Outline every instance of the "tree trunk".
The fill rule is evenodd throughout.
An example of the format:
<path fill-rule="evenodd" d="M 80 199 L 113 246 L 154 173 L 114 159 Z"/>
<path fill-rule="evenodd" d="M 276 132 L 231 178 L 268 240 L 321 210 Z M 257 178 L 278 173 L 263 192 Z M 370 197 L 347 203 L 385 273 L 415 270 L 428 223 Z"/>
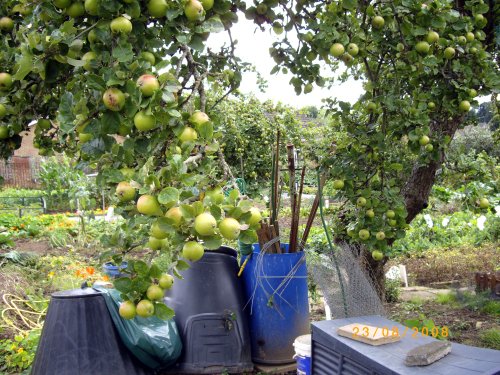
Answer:
<path fill-rule="evenodd" d="M 428 200 L 432 187 L 435 183 L 436 173 L 442 165 L 445 158 L 445 151 L 442 141 L 446 135 L 452 139 L 465 116 L 461 116 L 441 123 L 434 122 L 431 126 L 431 139 L 434 134 L 434 139 L 441 140 L 440 144 L 438 160 L 432 161 L 426 165 L 422 165 L 417 162 L 414 166 L 411 174 L 404 186 L 402 193 L 408 215 L 406 220 L 409 224 L 428 204 Z M 387 259 L 378 262 L 373 259 L 368 251 L 364 250 L 362 253 L 362 258 L 368 271 L 372 281 L 382 301 L 385 301 L 385 278 L 384 267 Z"/>

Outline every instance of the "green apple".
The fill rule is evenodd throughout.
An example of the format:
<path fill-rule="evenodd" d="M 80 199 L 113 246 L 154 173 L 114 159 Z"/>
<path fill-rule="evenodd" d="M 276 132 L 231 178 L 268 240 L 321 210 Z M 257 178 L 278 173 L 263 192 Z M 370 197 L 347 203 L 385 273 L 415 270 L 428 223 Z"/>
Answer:
<path fill-rule="evenodd" d="M 116 88 L 113 87 L 106 90 L 103 95 L 103 100 L 105 107 L 111 110 L 112 111 L 119 111 L 124 108 L 125 100 L 125 94 L 120 90 Z"/>
<path fill-rule="evenodd" d="M 9 17 L 8 17 L 5 16 L 0 18 L 0 30 L 2 31 L 9 32 L 13 30 L 14 26 L 14 21 Z"/>
<path fill-rule="evenodd" d="M 391 219 L 392 220 L 388 220 L 389 225 L 392 227 L 398 226 L 397 225 L 397 220 Z"/>
<path fill-rule="evenodd" d="M 372 20 L 372 26 L 377 29 L 380 29 L 384 27 L 385 23 L 385 21 L 383 17 L 379 16 L 375 16 Z"/>
<path fill-rule="evenodd" d="M 466 36 L 465 36 L 467 41 L 471 42 L 474 41 L 475 37 L 474 33 L 470 32 L 467 32 Z"/>
<path fill-rule="evenodd" d="M 388 210 L 386 213 L 386 217 L 390 219 L 396 218 L 395 217 L 396 215 L 394 211 L 392 210 Z"/>
<path fill-rule="evenodd" d="M 358 198 L 356 203 L 358 207 L 363 207 L 365 206 L 367 202 L 365 198 L 364 197 L 360 197 Z"/>
<path fill-rule="evenodd" d="M 367 107 L 368 111 L 372 112 L 376 110 L 377 108 L 377 107 L 376 103 L 372 102 L 369 102 L 367 105 Z"/>
<path fill-rule="evenodd" d="M 425 145 L 429 144 L 430 140 L 430 138 L 426 135 L 422 136 L 419 140 L 419 142 L 421 146 L 425 146 Z"/>
<path fill-rule="evenodd" d="M 7 126 L 2 126 L 4 125 L 0 126 L 0 140 L 3 140 L 9 138 L 9 130 Z"/>
<path fill-rule="evenodd" d="M 308 94 L 308 93 L 312 92 L 313 88 L 313 85 L 310 83 L 309 83 L 304 86 L 304 94 Z"/>
<path fill-rule="evenodd" d="M 95 29 L 93 29 L 88 32 L 87 37 L 88 40 L 91 44 L 96 42 L 98 38 Z"/>
<path fill-rule="evenodd" d="M 174 278 L 172 275 L 168 274 L 164 274 L 159 278 L 158 282 L 160 287 L 166 290 L 170 290 L 174 283 Z"/>
<path fill-rule="evenodd" d="M 477 96 L 478 94 L 476 90 L 474 89 L 470 89 L 468 92 L 470 97 L 473 98 Z"/>
<path fill-rule="evenodd" d="M 5 72 L 1 72 L 0 75 L 0 90 L 6 90 L 10 89 L 13 83 L 13 80 L 11 74 Z"/>
<path fill-rule="evenodd" d="M 432 144 L 428 144 L 425 146 L 425 150 L 428 152 L 432 152 L 433 150 L 433 146 Z"/>
<path fill-rule="evenodd" d="M 121 167 L 120 171 L 124 177 L 129 178 L 127 179 L 132 179 L 134 175 L 135 172 L 134 169 L 126 167 L 122 168 Z"/>
<path fill-rule="evenodd" d="M 370 210 L 367 210 L 365 214 L 367 216 L 365 217 L 372 218 L 376 215 L 375 214 L 374 211 L 372 209 L 368 209 Z"/>
<path fill-rule="evenodd" d="M 456 54 L 455 49 L 451 47 L 447 47 L 444 52 L 444 54 L 445 58 L 449 60 L 454 58 L 455 54 Z"/>
<path fill-rule="evenodd" d="M 380 241 L 384 240 L 386 236 L 384 232 L 382 231 L 380 231 L 376 233 L 376 239 Z"/>
<path fill-rule="evenodd" d="M 96 59 L 97 56 L 95 52 L 93 51 L 88 51 L 90 52 L 86 52 L 82 57 L 82 61 L 84 61 L 85 62 L 83 66 L 84 69 L 88 71 L 92 70 L 92 66 L 91 61 L 95 59 Z"/>
<path fill-rule="evenodd" d="M 460 111 L 464 112 L 468 112 L 470 110 L 471 106 L 470 102 L 466 100 L 464 100 L 460 102 L 459 107 Z"/>
<path fill-rule="evenodd" d="M 174 226 L 179 226 L 181 223 L 183 217 L 181 209 L 178 207 L 172 207 L 166 212 L 165 217 L 171 220 Z"/>
<path fill-rule="evenodd" d="M 134 124 L 137 129 L 141 131 L 148 131 L 154 129 L 156 126 L 156 119 L 154 115 L 148 115 L 145 111 L 141 110 L 134 117 Z"/>
<path fill-rule="evenodd" d="M 66 14 L 71 17 L 74 18 L 80 17 L 84 15 L 85 13 L 85 8 L 83 3 L 77 1 L 77 2 L 72 3 L 69 7 L 66 8 Z"/>
<path fill-rule="evenodd" d="M 136 315 L 136 308 L 135 304 L 131 301 L 125 301 L 120 304 L 119 310 L 119 314 L 122 318 L 127 319 L 133 319 Z"/>
<path fill-rule="evenodd" d="M 404 44 L 400 43 L 398 43 L 396 47 L 396 48 L 398 52 L 402 52 L 406 49 L 405 48 Z"/>
<path fill-rule="evenodd" d="M 186 259 L 192 262 L 198 261 L 198 260 L 202 258 L 204 253 L 204 249 L 202 245 L 195 241 L 190 241 L 186 243 L 185 243 L 182 250 L 182 256 Z"/>
<path fill-rule="evenodd" d="M 137 209 L 139 213 L 152 216 L 158 216 L 162 215 L 162 212 L 158 201 L 156 197 L 149 195 L 143 195 L 138 199 L 137 204 Z"/>
<path fill-rule="evenodd" d="M 121 181 L 117 186 L 116 190 L 116 194 L 118 198 L 121 202 L 127 202 L 132 200 L 135 198 L 136 190 L 135 188 L 131 186 L 129 182 L 125 181 Z"/>
<path fill-rule="evenodd" d="M 485 17 L 481 14 L 478 14 L 474 15 L 475 22 L 479 24 L 483 24 L 485 20 Z"/>
<path fill-rule="evenodd" d="M 119 16 L 111 21 L 110 24 L 110 28 L 113 33 L 129 34 L 132 30 L 133 26 L 130 20 L 122 16 Z"/>
<path fill-rule="evenodd" d="M 146 318 L 153 316 L 154 312 L 154 306 L 152 302 L 148 300 L 142 300 L 137 304 L 136 309 L 136 311 L 137 315 L 141 317 Z"/>
<path fill-rule="evenodd" d="M 137 85 L 144 96 L 149 97 L 153 95 L 160 87 L 159 81 L 157 79 L 154 75 L 148 74 L 144 74 L 139 77 L 137 81 Z"/>
<path fill-rule="evenodd" d="M 181 141 L 182 142 L 190 142 L 195 141 L 198 137 L 197 131 L 190 127 L 186 127 L 182 132 L 179 137 L 179 138 Z"/>
<path fill-rule="evenodd" d="M 202 236 L 211 236 L 215 234 L 215 230 L 217 227 L 217 223 L 215 218 L 209 213 L 202 213 L 195 218 L 194 223 L 194 228 L 197 233 Z"/>
<path fill-rule="evenodd" d="M 157 220 L 152 225 L 151 227 L 150 234 L 153 237 L 161 240 L 167 238 L 169 233 L 163 230 Z"/>
<path fill-rule="evenodd" d="M 366 229 L 361 229 L 358 234 L 360 239 L 362 240 L 366 240 L 370 238 L 370 232 Z"/>
<path fill-rule="evenodd" d="M 480 208 L 483 209 L 487 209 L 490 205 L 489 201 L 487 200 L 489 199 L 482 197 L 484 198 L 480 198 L 479 203 Z"/>
<path fill-rule="evenodd" d="M 7 113 L 7 109 L 6 109 L 5 105 L 0 103 L 0 119 L 4 117 Z"/>
<path fill-rule="evenodd" d="M 347 51 L 350 55 L 354 57 L 358 55 L 359 51 L 357 44 L 353 43 L 349 43 L 347 47 Z"/>
<path fill-rule="evenodd" d="M 70 6 L 71 4 L 71 0 L 54 0 L 53 2 L 54 6 L 60 9 L 64 9 Z"/>
<path fill-rule="evenodd" d="M 431 101 L 432 102 L 429 102 L 427 106 L 428 106 L 428 109 L 432 110 L 436 108 L 436 104 L 435 103 Z"/>
<path fill-rule="evenodd" d="M 334 43 L 330 48 L 330 54 L 335 57 L 337 58 L 343 55 L 345 51 L 345 49 L 343 45 L 339 43 Z"/>
<path fill-rule="evenodd" d="M 262 219 L 261 213 L 259 209 L 255 207 L 253 207 L 250 209 L 251 217 L 248 219 L 247 224 L 251 226 L 258 224 Z"/>
<path fill-rule="evenodd" d="M 85 143 L 93 139 L 93 134 L 87 133 L 83 133 L 83 132 L 78 134 L 79 141 L 82 143 Z"/>
<path fill-rule="evenodd" d="M 256 8 L 256 12 L 261 15 L 265 15 L 267 13 L 268 9 L 267 5 L 264 3 L 259 3 Z"/>
<path fill-rule="evenodd" d="M 203 6 L 201 2 L 197 0 L 188 0 L 184 8 L 184 13 L 186 17 L 189 21 L 199 21 L 204 15 L 204 10 Z"/>
<path fill-rule="evenodd" d="M 85 0 L 84 6 L 87 13 L 94 16 L 98 15 L 99 1 L 101 0 Z"/>
<path fill-rule="evenodd" d="M 459 36 L 457 39 L 459 44 L 464 45 L 467 43 L 467 38 L 464 36 Z"/>
<path fill-rule="evenodd" d="M 204 124 L 210 121 L 210 120 L 209 116 L 205 113 L 200 111 L 196 111 L 189 117 L 188 121 L 192 124 L 196 126 L 199 126 Z"/>
<path fill-rule="evenodd" d="M 430 44 L 424 41 L 421 41 L 417 43 L 415 47 L 416 51 L 421 54 L 426 54 L 429 52 L 430 48 Z"/>
<path fill-rule="evenodd" d="M 158 300 L 162 300 L 164 296 L 164 290 L 159 286 L 155 284 L 153 284 L 149 286 L 146 292 L 146 295 L 148 299 L 153 301 Z"/>
<path fill-rule="evenodd" d="M 436 43 L 439 39 L 439 34 L 437 32 L 433 31 L 429 31 L 426 37 L 427 42 L 431 44 Z"/>
<path fill-rule="evenodd" d="M 220 222 L 219 226 L 219 230 L 222 236 L 227 239 L 230 240 L 235 240 L 239 237 L 240 233 L 240 224 L 236 219 L 232 218 L 225 218 Z"/>
<path fill-rule="evenodd" d="M 214 0 L 201 0 L 202 5 L 205 11 L 211 10 L 214 4 Z"/>
<path fill-rule="evenodd" d="M 372 252 L 372 258 L 377 261 L 381 261 L 384 257 L 384 255 L 381 251 L 375 250 L 373 251 Z"/>
<path fill-rule="evenodd" d="M 160 18 L 165 16 L 168 9 L 168 5 L 166 0 L 150 0 L 147 5 L 148 11 L 151 16 L 156 18 Z"/>
<path fill-rule="evenodd" d="M 141 53 L 141 57 L 145 60 L 149 62 L 151 66 L 154 66 L 156 61 L 156 59 L 153 53 L 146 51 L 142 52 Z"/>
<path fill-rule="evenodd" d="M 344 180 L 337 179 L 339 180 L 333 180 L 333 185 L 334 189 L 335 189 L 339 190 L 344 188 L 345 185 Z"/>
<path fill-rule="evenodd" d="M 146 247 L 152 250 L 157 250 L 161 249 L 162 245 L 162 240 L 154 237 L 152 236 L 150 236 L 148 242 L 146 243 Z"/>

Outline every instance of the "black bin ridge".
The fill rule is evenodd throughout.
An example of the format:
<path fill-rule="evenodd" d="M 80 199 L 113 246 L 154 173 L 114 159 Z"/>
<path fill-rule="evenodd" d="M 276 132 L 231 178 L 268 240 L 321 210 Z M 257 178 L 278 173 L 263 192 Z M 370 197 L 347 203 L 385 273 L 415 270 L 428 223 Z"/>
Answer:
<path fill-rule="evenodd" d="M 32 369 L 31 375 L 150 375 L 150 371 L 146 369 L 133 357 L 122 343 L 109 314 L 104 298 L 101 293 L 91 288 L 78 289 L 54 293 L 50 303 Z"/>
<path fill-rule="evenodd" d="M 166 292 L 165 303 L 175 310 L 175 318 L 183 343 L 183 352 L 177 364 L 169 371 L 170 373 L 211 374 L 224 372 L 237 373 L 248 371 L 252 371 L 251 352 L 247 318 L 243 312 L 244 302 L 244 296 L 240 281 L 237 276 L 239 270 L 236 257 L 236 251 L 227 247 L 222 247 L 216 251 L 206 251 L 203 257 L 197 262 L 192 263 L 190 268 L 181 272 L 183 280 L 176 279 L 171 290 Z"/>

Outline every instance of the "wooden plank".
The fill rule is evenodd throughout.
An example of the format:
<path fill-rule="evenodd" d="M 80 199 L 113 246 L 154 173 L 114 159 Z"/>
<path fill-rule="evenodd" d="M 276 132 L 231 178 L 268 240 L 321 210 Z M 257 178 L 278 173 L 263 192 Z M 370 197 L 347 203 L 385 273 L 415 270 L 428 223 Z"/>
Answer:
<path fill-rule="evenodd" d="M 344 326 L 340 327 L 337 331 L 338 335 L 342 336 L 371 345 L 375 346 L 382 345 L 399 341 L 400 339 L 399 335 L 395 332 L 386 328 L 372 326 L 362 323 L 354 323 Z"/>

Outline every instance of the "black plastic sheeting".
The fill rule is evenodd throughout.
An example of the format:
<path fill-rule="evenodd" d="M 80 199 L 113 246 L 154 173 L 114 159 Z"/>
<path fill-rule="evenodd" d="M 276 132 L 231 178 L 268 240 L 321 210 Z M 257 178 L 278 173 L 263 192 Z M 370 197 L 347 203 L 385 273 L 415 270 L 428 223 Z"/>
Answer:
<path fill-rule="evenodd" d="M 237 276 L 239 268 L 237 262 L 235 250 L 227 247 L 222 247 L 216 251 L 206 251 L 203 257 L 199 261 L 192 263 L 190 268 L 181 272 L 183 280 L 176 279 L 172 289 L 166 293 L 165 303 L 175 310 L 175 318 L 183 343 L 183 353 L 177 365 L 167 371 L 171 373 L 210 374 L 221 373 L 225 371 L 232 373 L 250 372 L 253 368 L 247 318 L 243 310 L 245 301 L 240 281 Z"/>
<path fill-rule="evenodd" d="M 104 299 L 100 292 L 87 288 L 54 293 L 51 300 L 33 365 L 31 375 L 40 375 L 148 375 L 153 373 L 149 370 L 143 367 L 131 354 L 123 344 L 110 316 Z"/>

